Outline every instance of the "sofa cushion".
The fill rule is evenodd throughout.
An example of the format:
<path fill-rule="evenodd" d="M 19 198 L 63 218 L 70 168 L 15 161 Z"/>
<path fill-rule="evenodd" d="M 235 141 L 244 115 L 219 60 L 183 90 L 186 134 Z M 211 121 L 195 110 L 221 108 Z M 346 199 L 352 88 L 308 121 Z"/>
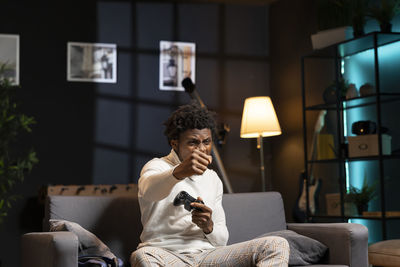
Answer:
<path fill-rule="evenodd" d="M 318 263 L 323 257 L 328 249 L 325 245 L 318 241 L 308 237 L 299 234 L 293 231 L 289 230 L 281 230 L 283 231 L 278 231 L 267 233 L 259 237 L 273 236 L 277 236 L 285 238 L 288 242 L 290 247 L 289 265 L 293 266 L 297 266 L 308 265 Z"/>
<path fill-rule="evenodd" d="M 54 195 L 47 198 L 46 204 L 44 226 L 44 231 L 49 231 L 49 219 L 54 219 L 71 221 L 77 223 L 87 230 L 93 233 L 106 244 L 115 255 L 126 263 L 128 263 L 130 254 L 136 249 L 140 241 L 140 235 L 142 231 L 142 226 L 140 218 L 140 211 L 137 194 L 130 196 L 62 196 Z"/>
<path fill-rule="evenodd" d="M 286 223 L 285 214 L 282 197 L 279 192 L 258 192 L 254 193 L 246 193 L 224 194 L 222 202 L 226 217 L 226 222 L 229 232 L 229 239 L 228 244 L 232 244 L 249 240 L 268 232 L 278 231 L 286 229 Z"/>
<path fill-rule="evenodd" d="M 85 229 L 77 223 L 64 220 L 49 219 L 50 231 L 68 231 L 74 233 L 78 237 L 79 243 L 79 256 L 86 255 L 94 255 L 99 256 L 106 257 L 110 259 L 116 259 L 115 255 L 109 249 L 97 236 L 90 232 Z"/>

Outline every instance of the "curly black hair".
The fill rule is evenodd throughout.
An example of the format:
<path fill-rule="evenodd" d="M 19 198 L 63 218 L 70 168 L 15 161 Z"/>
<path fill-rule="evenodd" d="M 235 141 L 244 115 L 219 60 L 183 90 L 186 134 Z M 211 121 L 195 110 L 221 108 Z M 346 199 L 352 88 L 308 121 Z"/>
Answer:
<path fill-rule="evenodd" d="M 202 107 L 197 103 L 193 101 L 189 104 L 181 106 L 171 114 L 169 118 L 163 123 L 166 127 L 164 133 L 168 140 L 168 144 L 172 140 L 178 140 L 181 133 L 182 133 L 189 129 L 210 129 L 213 134 L 215 132 L 216 122 L 215 120 L 216 114 L 204 107 Z"/>

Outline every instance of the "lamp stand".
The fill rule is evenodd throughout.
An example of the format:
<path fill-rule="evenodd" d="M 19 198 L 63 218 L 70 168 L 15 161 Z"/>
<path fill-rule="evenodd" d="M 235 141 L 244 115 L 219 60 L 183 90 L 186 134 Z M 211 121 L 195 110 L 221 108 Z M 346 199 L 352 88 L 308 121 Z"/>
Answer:
<path fill-rule="evenodd" d="M 257 147 L 260 151 L 260 162 L 261 180 L 262 192 L 264 192 L 266 191 L 266 187 L 265 174 L 264 159 L 263 144 L 262 135 L 259 135 L 257 139 Z"/>

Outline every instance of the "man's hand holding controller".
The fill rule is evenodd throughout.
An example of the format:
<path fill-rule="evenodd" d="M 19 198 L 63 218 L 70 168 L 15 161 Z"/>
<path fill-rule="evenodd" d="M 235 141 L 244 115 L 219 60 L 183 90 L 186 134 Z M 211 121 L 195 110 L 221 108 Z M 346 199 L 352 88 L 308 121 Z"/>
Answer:
<path fill-rule="evenodd" d="M 202 229 L 205 234 L 209 234 L 213 231 L 212 210 L 211 208 L 205 205 L 201 197 L 198 197 L 196 202 L 192 202 L 191 205 L 194 208 L 192 212 L 192 222 Z"/>
<path fill-rule="evenodd" d="M 173 204 L 174 206 L 178 206 L 183 205 L 185 209 L 192 213 L 192 222 L 202 229 L 205 234 L 209 234 L 213 231 L 212 210 L 211 208 L 205 205 L 203 200 L 200 196 L 196 199 L 194 198 L 185 191 L 181 191 L 175 198 Z"/>
<path fill-rule="evenodd" d="M 211 164 L 212 160 L 212 156 L 200 151 L 196 149 L 192 152 L 191 156 L 182 161 L 178 166 L 174 169 L 173 174 L 177 179 L 182 180 L 193 175 L 200 175 L 204 173 L 207 169 L 208 165 Z"/>

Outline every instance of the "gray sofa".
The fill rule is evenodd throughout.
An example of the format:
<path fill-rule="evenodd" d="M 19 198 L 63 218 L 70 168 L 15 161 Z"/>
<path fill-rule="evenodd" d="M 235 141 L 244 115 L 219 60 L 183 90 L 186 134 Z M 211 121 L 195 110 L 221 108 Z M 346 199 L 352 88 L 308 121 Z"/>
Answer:
<path fill-rule="evenodd" d="M 62 219 L 75 222 L 93 233 L 107 245 L 113 253 L 127 262 L 132 251 L 137 247 L 141 231 L 140 212 L 137 197 L 89 196 L 51 196 L 47 198 L 44 222 L 44 232 L 30 233 L 22 235 L 22 267 L 70 267 L 77 266 L 78 250 L 78 240 L 75 234 L 68 232 L 48 232 L 48 219 Z M 358 224 L 337 223 L 331 224 L 286 224 L 283 202 L 280 194 L 276 192 L 248 193 L 224 194 L 223 205 L 226 213 L 227 225 L 230 233 L 229 244 L 248 240 L 269 232 L 288 229 L 317 240 L 324 244 L 328 247 L 328 253 L 318 265 L 309 265 L 314 267 L 321 266 L 335 266 L 368 267 L 368 254 L 367 256 L 368 231 L 366 227 Z"/>

